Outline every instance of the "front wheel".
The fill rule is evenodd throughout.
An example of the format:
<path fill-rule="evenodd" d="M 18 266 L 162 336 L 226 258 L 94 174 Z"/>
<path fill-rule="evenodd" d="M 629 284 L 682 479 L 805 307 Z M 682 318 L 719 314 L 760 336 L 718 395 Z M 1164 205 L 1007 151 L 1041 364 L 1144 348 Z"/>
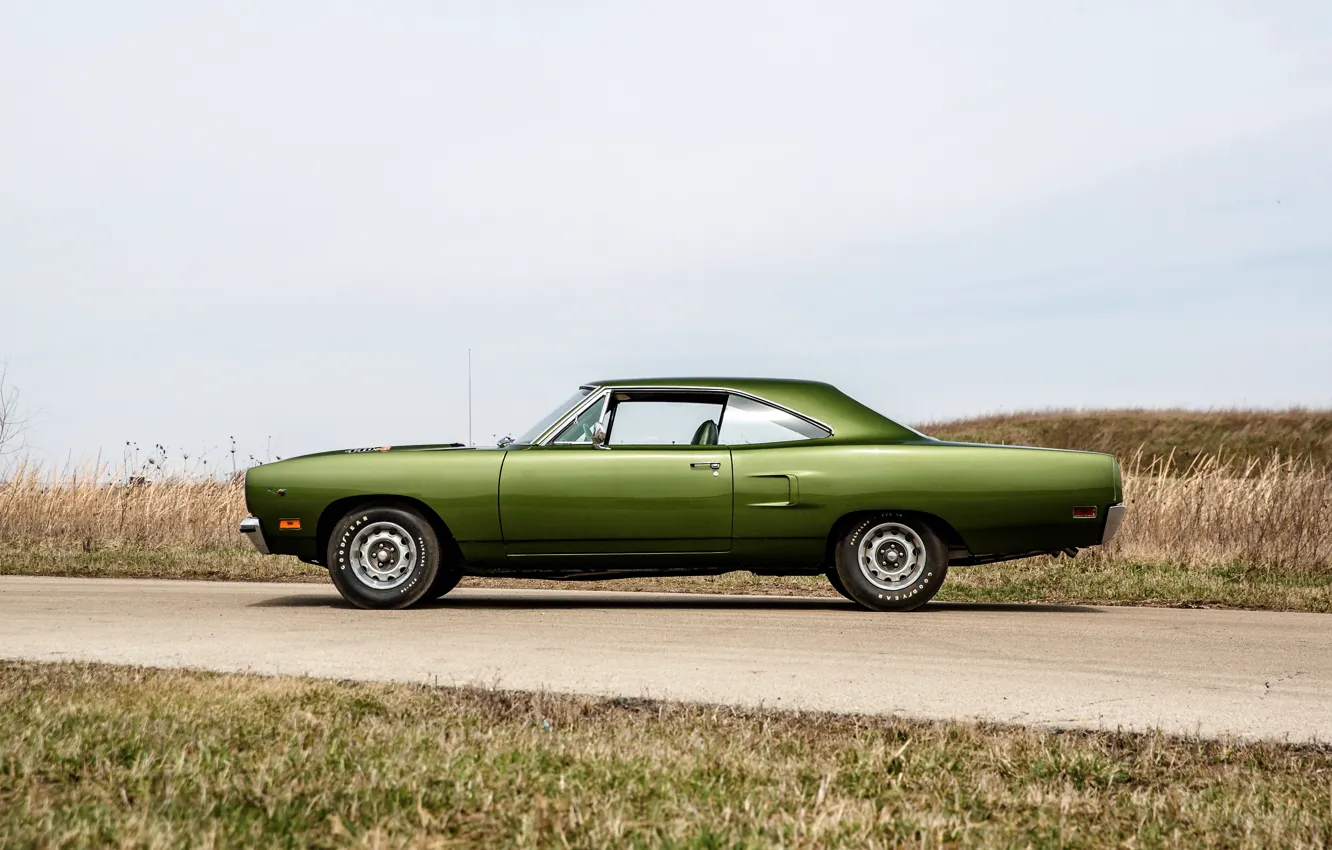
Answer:
<path fill-rule="evenodd" d="M 327 561 L 334 585 L 347 601 L 360 608 L 398 609 L 410 606 L 424 599 L 434 586 L 441 567 L 441 551 L 437 536 L 429 523 L 415 511 L 394 506 L 369 506 L 352 511 L 343 517 L 334 528 L 328 544 Z"/>
<path fill-rule="evenodd" d="M 461 565 L 461 558 L 455 547 L 451 547 L 454 551 L 446 552 L 433 582 L 422 601 L 430 601 L 438 599 L 446 595 L 458 585 L 463 576 Z"/>
<path fill-rule="evenodd" d="M 890 512 L 864 519 L 851 526 L 838 543 L 835 552 L 835 567 L 846 596 L 866 609 L 877 611 L 908 611 L 921 607 L 936 594 L 947 575 L 948 547 L 928 524 L 914 516 Z"/>

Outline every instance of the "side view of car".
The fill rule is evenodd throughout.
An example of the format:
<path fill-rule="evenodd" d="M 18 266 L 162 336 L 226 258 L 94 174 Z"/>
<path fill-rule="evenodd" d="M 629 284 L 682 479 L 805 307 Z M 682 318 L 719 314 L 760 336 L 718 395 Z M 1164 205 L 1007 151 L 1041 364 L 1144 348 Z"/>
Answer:
<path fill-rule="evenodd" d="M 1076 550 L 1109 541 L 1125 515 L 1119 464 L 1110 454 L 953 443 L 933 439 L 884 417 L 826 383 L 775 379 L 612 379 L 588 383 L 520 438 L 492 448 L 434 445 L 350 449 L 289 459 L 249 469 L 245 490 L 248 510 L 240 529 L 262 553 L 292 555 L 328 568 L 334 584 L 349 602 L 363 608 L 400 608 L 442 596 L 465 575 L 571 579 L 714 574 L 740 569 L 768 575 L 824 575 L 839 592 L 866 609 L 882 611 L 918 609 L 936 594 L 951 567 Z"/>

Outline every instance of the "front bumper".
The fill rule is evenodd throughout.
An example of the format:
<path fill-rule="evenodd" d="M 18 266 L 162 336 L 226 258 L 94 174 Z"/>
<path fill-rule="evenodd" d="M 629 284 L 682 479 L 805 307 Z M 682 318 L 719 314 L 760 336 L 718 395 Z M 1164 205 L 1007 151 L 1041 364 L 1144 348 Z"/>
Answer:
<path fill-rule="evenodd" d="M 263 534 L 262 527 L 259 519 L 249 515 L 240 523 L 240 533 L 247 537 L 254 547 L 262 554 L 266 555 L 271 554 Z"/>
<path fill-rule="evenodd" d="M 1124 504 L 1111 505 L 1107 510 L 1106 519 L 1101 542 L 1103 544 L 1109 542 L 1116 534 L 1127 512 L 1127 508 Z"/>

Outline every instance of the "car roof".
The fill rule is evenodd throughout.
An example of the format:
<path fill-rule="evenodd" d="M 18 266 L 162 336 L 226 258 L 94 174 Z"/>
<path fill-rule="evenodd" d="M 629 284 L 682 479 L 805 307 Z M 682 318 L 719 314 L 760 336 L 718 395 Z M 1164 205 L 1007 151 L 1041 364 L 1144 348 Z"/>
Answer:
<path fill-rule="evenodd" d="M 742 377 L 655 377 L 606 379 L 589 382 L 583 386 L 602 387 L 659 387 L 733 390 L 773 402 L 832 428 L 837 441 L 901 442 L 922 439 L 922 435 L 897 423 L 857 401 L 830 384 L 811 380 Z"/>

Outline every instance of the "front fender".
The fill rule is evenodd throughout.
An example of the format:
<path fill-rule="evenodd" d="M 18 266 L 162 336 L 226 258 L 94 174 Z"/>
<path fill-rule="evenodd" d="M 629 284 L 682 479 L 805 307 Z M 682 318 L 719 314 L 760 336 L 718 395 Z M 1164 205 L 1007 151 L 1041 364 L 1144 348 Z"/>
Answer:
<path fill-rule="evenodd" d="M 358 497 L 400 497 L 420 502 L 436 513 L 450 535 L 460 543 L 500 541 L 498 491 L 500 470 L 506 453 L 501 450 L 429 450 L 398 452 L 337 453 L 297 458 L 254 467 L 247 472 L 245 489 L 247 509 L 261 522 L 270 552 L 318 560 L 317 532 L 324 512 L 337 501 Z M 299 522 L 299 528 L 281 528 L 283 520 Z"/>

